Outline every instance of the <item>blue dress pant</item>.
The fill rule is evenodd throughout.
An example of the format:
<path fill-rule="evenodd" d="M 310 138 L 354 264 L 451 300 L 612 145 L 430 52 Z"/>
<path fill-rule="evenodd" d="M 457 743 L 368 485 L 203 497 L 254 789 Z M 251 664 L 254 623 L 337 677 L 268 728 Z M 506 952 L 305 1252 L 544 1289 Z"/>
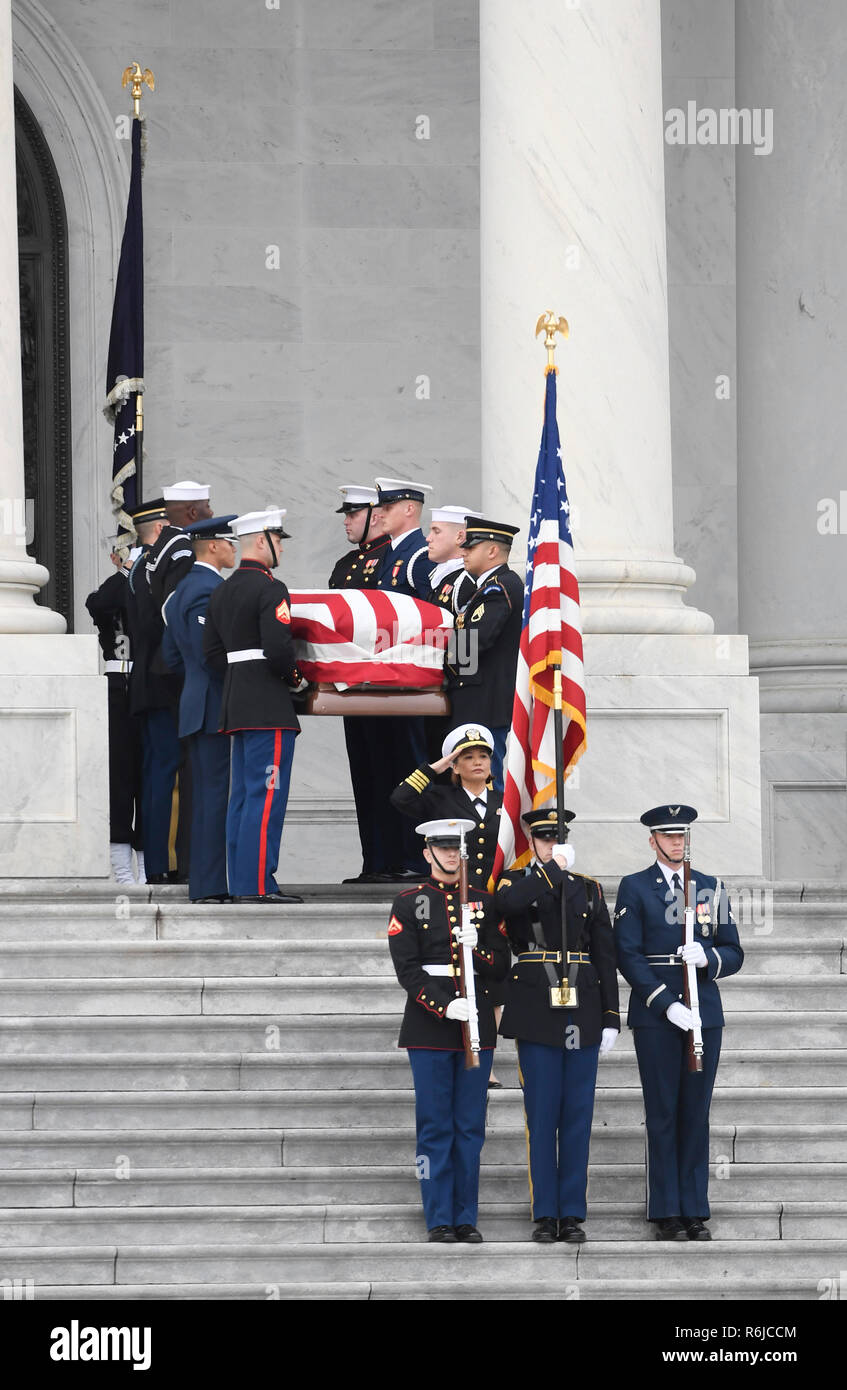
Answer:
<path fill-rule="evenodd" d="M 687 1034 L 669 1023 L 661 1028 L 634 1028 L 633 1033 L 645 1105 L 647 1154 L 647 1220 L 675 1217 L 708 1219 L 710 1213 L 708 1198 L 709 1160 L 709 1110 L 721 1048 L 722 1028 L 703 1029 L 704 1056 L 702 1073 L 688 1072 L 686 1054 Z"/>
<path fill-rule="evenodd" d="M 532 1219 L 573 1217 L 585 1220 L 589 1149 L 599 1051 L 599 1046 L 577 1048 L 559 1047 L 519 1040 L 516 1044 L 526 1120 L 531 1210 Z"/>
<path fill-rule="evenodd" d="M 181 752 L 177 728 L 176 712 L 170 708 L 146 710 L 142 717 L 142 830 L 146 875 L 164 874 L 176 867 L 176 861 L 171 865 L 169 851 L 171 844 L 172 816 L 174 836 L 176 832 L 174 793 Z"/>
<path fill-rule="evenodd" d="M 288 795 L 296 734 L 293 730 L 271 729 L 236 731 L 232 735 L 231 787 L 226 822 L 227 856 L 230 894 L 239 897 L 265 896 L 279 891 L 274 876 L 277 864 Z"/>
<path fill-rule="evenodd" d="M 484 1141 L 488 1083 L 493 1059 L 493 1049 L 480 1050 L 480 1067 L 466 1070 L 464 1052 L 410 1047 L 408 1054 L 414 1081 L 416 1105 L 416 1163 L 427 1229 L 431 1230 L 440 1226 L 477 1225 L 480 1157 Z"/>
<path fill-rule="evenodd" d="M 192 810 L 190 850 L 189 895 L 191 899 L 227 895 L 226 848 L 226 826 L 230 773 L 230 738 L 227 734 L 198 732 L 187 739 L 192 781 Z"/>
<path fill-rule="evenodd" d="M 491 761 L 491 778 L 494 789 L 500 793 L 504 792 L 504 769 L 507 739 L 509 732 L 509 726 L 500 726 L 491 729 L 494 741 L 494 750 Z"/>

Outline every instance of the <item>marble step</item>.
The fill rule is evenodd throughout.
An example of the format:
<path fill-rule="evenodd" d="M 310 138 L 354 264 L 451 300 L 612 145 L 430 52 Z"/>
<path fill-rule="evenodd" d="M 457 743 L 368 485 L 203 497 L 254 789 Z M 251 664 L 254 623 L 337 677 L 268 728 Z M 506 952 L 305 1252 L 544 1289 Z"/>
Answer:
<path fill-rule="evenodd" d="M 11 1169 L 0 1175 L 0 1206 L 102 1206 L 289 1205 L 300 1201 L 312 1205 L 345 1205 L 416 1202 L 420 1193 L 408 1147 L 401 1164 L 390 1166 L 284 1168 L 279 1166 L 219 1169 L 131 1167 L 130 1179 L 116 1175 L 114 1164 L 108 1168 Z M 713 1202 L 809 1201 L 826 1207 L 844 1200 L 847 1193 L 847 1164 L 798 1162 L 768 1163 L 726 1163 L 716 1166 L 712 1176 Z M 603 1162 L 599 1149 L 592 1154 L 590 1177 L 590 1206 L 601 1200 L 643 1204 L 645 1188 L 644 1154 L 631 1164 Z M 486 1202 L 526 1202 L 528 1193 L 527 1162 L 502 1165 L 489 1161 L 489 1149 L 483 1148 L 481 1195 Z"/>
<path fill-rule="evenodd" d="M 226 1053 L 263 1053 L 271 1058 L 284 1053 L 308 1056 L 344 1051 L 350 1055 L 381 1050 L 406 1057 L 397 1047 L 399 1015 L 350 1014 L 328 1018 L 321 1015 L 241 1014 L 138 1016 L 117 1013 L 70 1016 L 66 1014 L 0 1018 L 0 1057 L 46 1054 L 69 1057 L 95 1052 L 105 1055 L 132 1051 L 139 1057 L 170 1051 L 174 1054 L 191 1053 L 198 1058 Z M 847 1050 L 847 1011 L 811 1011 L 800 1014 L 774 1010 L 727 1011 L 722 1047 L 729 1050 L 794 1048 L 798 1053 L 826 1049 L 836 1052 Z M 614 1057 L 634 1056 L 631 1032 L 625 1026 L 615 1049 Z"/>
<path fill-rule="evenodd" d="M 342 1130 L 325 1128 L 305 1129 L 171 1129 L 57 1130 L 7 1129 L 0 1131 L 0 1168 L 21 1169 L 110 1167 L 118 1177 L 136 1167 L 190 1166 L 231 1168 L 284 1166 L 295 1168 L 410 1164 L 414 1145 L 413 1129 L 406 1126 Z M 732 1163 L 800 1162 L 833 1164 L 847 1161 L 847 1125 L 736 1125 L 717 1122 L 711 1126 L 710 1155 L 729 1174 Z M 597 1126 L 592 1130 L 592 1163 L 620 1164 L 644 1162 L 644 1131 L 642 1126 Z M 525 1163 L 525 1133 L 489 1133 L 485 1149 L 486 1163 L 496 1165 Z"/>
<path fill-rule="evenodd" d="M 198 940 L 193 942 L 168 941 L 132 942 L 6 942 L 0 946 L 0 980 L 183 978 L 212 976 L 217 982 L 226 977 L 362 978 L 388 980 L 395 989 L 395 978 L 383 926 L 380 939 L 292 940 L 287 942 Z M 792 979 L 844 974 L 845 943 L 841 937 L 810 937 L 803 940 L 777 943 L 770 939 L 755 939 L 747 943 L 743 980 L 765 976 Z"/>
<path fill-rule="evenodd" d="M 161 1243 L 172 1247 L 209 1243 L 242 1246 L 377 1243 L 408 1243 L 422 1241 L 426 1230 L 421 1204 L 415 1203 L 361 1205 L 221 1206 L 208 1209 L 196 1206 L 41 1209 L 0 1209 L 0 1247 L 27 1245 L 36 1250 L 45 1246 L 132 1245 Z M 784 1203 L 768 1201 L 715 1204 L 710 1225 L 714 1241 L 829 1239 L 847 1241 L 847 1204 Z M 585 1226 L 590 1241 L 633 1241 L 654 1239 L 654 1233 L 644 1216 L 643 1203 L 595 1202 Z M 478 1225 L 487 1242 L 517 1242 L 528 1239 L 532 1226 L 527 1202 L 492 1206 L 481 1202 Z"/>
<path fill-rule="evenodd" d="M 332 1130 L 339 1133 L 413 1125 L 415 1102 L 411 1085 L 407 1091 L 277 1091 L 268 1089 L 179 1092 L 41 1092 L 0 1094 L 0 1132 L 28 1128 L 37 1131 L 94 1131 L 144 1127 L 177 1130 L 241 1129 Z M 724 1088 L 714 1094 L 711 1112 L 713 1120 L 728 1125 L 777 1125 L 786 1115 L 794 1126 L 825 1125 L 837 1116 L 847 1117 L 847 1088 L 763 1088 Z M 643 1118 L 642 1096 L 636 1088 L 601 1087 L 595 1094 L 594 1129 L 639 1126 Z M 489 1094 L 487 1125 L 489 1135 L 524 1133 L 523 1093 L 505 1088 Z"/>
<path fill-rule="evenodd" d="M 323 1018 L 348 1014 L 386 1015 L 396 1020 L 402 1012 L 403 996 L 394 978 L 339 978 L 293 977 L 253 979 L 185 977 L 177 978 L 102 979 L 95 978 L 55 979 L 20 978 L 0 980 L 0 1017 L 107 1015 L 252 1015 L 273 1012 L 285 1018 L 317 1013 Z M 724 1012 L 779 1011 L 792 1014 L 795 1024 L 805 1010 L 834 1011 L 847 1009 L 847 975 L 829 975 L 821 979 L 739 975 L 721 983 Z M 621 989 L 621 1013 L 625 1012 L 628 990 Z"/>
<path fill-rule="evenodd" d="M 189 1053 L 142 1056 L 127 1052 L 105 1056 L 95 1053 L 58 1057 L 51 1054 L 7 1055 L 0 1060 L 0 1092 L 33 1090 L 78 1091 L 178 1091 L 270 1090 L 301 1092 L 344 1090 L 408 1091 L 411 1081 L 405 1049 L 384 1050 L 353 1055 L 329 1052 L 316 1056 L 281 1052 L 209 1055 Z M 738 1087 L 802 1087 L 812 1089 L 847 1084 L 847 1056 L 838 1051 L 788 1051 L 738 1052 L 722 1049 L 717 1082 L 718 1091 Z M 597 1085 L 641 1089 L 634 1052 L 621 1039 L 612 1054 L 603 1057 Z M 496 1074 L 506 1088 L 518 1088 L 517 1066 L 511 1041 L 500 1039 L 496 1057 Z"/>

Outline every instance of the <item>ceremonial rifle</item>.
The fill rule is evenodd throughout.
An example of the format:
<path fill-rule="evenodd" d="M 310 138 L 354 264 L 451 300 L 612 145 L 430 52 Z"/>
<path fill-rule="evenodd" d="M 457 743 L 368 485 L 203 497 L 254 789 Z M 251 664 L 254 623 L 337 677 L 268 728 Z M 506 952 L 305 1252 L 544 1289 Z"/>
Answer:
<path fill-rule="evenodd" d="M 460 983 L 460 995 L 467 1000 L 469 1005 L 469 1020 L 461 1025 L 464 1048 L 466 1069 L 478 1068 L 480 1064 L 479 1054 L 480 1049 L 479 1021 L 476 998 L 472 947 L 463 944 L 461 948 L 462 956 L 462 969 Z M 472 925 L 468 893 L 468 855 L 465 838 L 466 828 L 473 828 L 472 822 L 459 822 L 460 840 L 460 870 L 459 875 L 460 921 L 463 929 Z"/>
<path fill-rule="evenodd" d="M 685 1006 L 692 1012 L 694 1025 L 687 1035 L 687 1063 L 689 1072 L 703 1072 L 703 1044 L 696 965 L 683 962 L 683 997 Z M 690 864 L 690 827 L 686 825 L 684 845 L 683 886 L 685 904 L 684 917 L 684 945 L 691 945 L 694 941 L 695 908 L 690 902 L 691 873 Z"/>

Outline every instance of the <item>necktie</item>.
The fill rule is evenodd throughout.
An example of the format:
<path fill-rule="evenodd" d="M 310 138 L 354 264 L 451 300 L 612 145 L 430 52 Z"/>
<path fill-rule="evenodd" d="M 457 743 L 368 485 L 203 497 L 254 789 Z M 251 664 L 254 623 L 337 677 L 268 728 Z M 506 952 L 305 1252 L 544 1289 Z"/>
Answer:
<path fill-rule="evenodd" d="M 673 896 L 675 904 L 675 923 L 682 925 L 684 922 L 684 912 L 685 904 L 681 880 L 678 873 L 672 874 Z"/>
<path fill-rule="evenodd" d="M 486 803 L 481 797 L 474 797 L 473 802 L 474 806 L 480 819 L 484 819 L 486 810 Z"/>

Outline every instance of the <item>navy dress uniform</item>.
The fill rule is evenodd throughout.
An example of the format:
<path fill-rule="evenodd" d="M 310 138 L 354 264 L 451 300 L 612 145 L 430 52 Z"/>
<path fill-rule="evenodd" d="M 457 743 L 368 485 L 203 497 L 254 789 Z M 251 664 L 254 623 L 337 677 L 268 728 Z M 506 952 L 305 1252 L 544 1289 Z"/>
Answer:
<path fill-rule="evenodd" d="M 454 723 L 479 721 L 491 728 L 495 741 L 492 775 L 495 787 L 502 791 L 506 741 L 512 718 L 517 660 L 522 624 L 524 586 L 518 575 L 504 562 L 478 578 L 476 586 L 456 619 L 455 651 L 450 651 L 445 666 L 446 683 Z M 469 550 L 487 540 L 509 547 L 519 528 L 483 519 L 468 518 L 464 549 Z"/>
<path fill-rule="evenodd" d="M 599 1054 L 612 1048 L 620 1028 L 619 1000 L 612 926 L 599 882 L 561 868 L 552 857 L 546 863 L 536 859 L 526 869 L 508 871 L 498 881 L 495 898 L 516 957 L 508 973 L 500 1034 L 515 1039 L 526 1118 L 532 1219 L 537 1223 L 532 1238 L 545 1243 L 558 1239 L 578 1244 L 586 1237 L 579 1224 L 586 1218 L 587 1170 Z M 557 839 L 557 812 L 546 808 L 523 816 L 532 836 L 549 843 Z M 562 909 L 564 903 L 566 946 L 563 938 Z M 566 823 L 574 819 L 573 812 L 565 812 Z"/>
<path fill-rule="evenodd" d="M 179 737 L 187 741 L 192 780 L 192 806 L 189 895 L 192 902 L 224 900 L 228 894 L 226 864 L 226 825 L 230 772 L 230 737 L 218 731 L 223 690 L 223 676 L 209 668 L 204 656 L 203 645 L 207 609 L 211 595 L 225 581 L 217 568 L 198 559 L 163 605 L 163 616 L 166 626 L 162 647 L 165 663 L 184 674 L 179 706 Z M 190 523 L 186 532 L 191 541 L 221 540 L 231 542 L 234 556 L 235 537 L 228 524 L 236 519 L 234 514 Z"/>
<path fill-rule="evenodd" d="M 427 1228 L 432 1240 L 481 1240 L 476 1230 L 480 1157 L 485 1135 L 487 1089 L 496 1037 L 493 1006 L 487 994 L 490 984 L 502 978 L 508 963 L 508 944 L 494 899 L 486 891 L 468 890 L 475 938 L 467 943 L 472 946 L 480 1038 L 479 1068 L 466 1069 L 460 1017 L 467 1018 L 467 1006 L 461 998 L 462 953 L 457 935 L 461 925 L 458 880 L 460 830 L 472 823 L 448 818 L 420 824 L 417 832 L 425 836 L 432 867 L 428 879 L 400 893 L 393 902 L 388 929 L 389 946 L 397 978 L 408 996 L 397 1046 L 407 1048 L 414 1081 L 416 1104 L 416 1162 Z M 446 864 L 451 850 L 455 869 L 449 870 Z"/>
<path fill-rule="evenodd" d="M 142 796 L 142 831 L 147 882 L 162 882 L 178 873 L 177 845 L 180 799 L 177 779 L 182 755 L 178 733 L 177 709 L 181 685 L 180 677 L 169 671 L 161 659 L 163 624 L 160 610 L 156 608 L 147 578 L 147 562 L 150 546 L 143 546 L 129 572 L 127 617 L 133 656 L 129 685 L 130 712 L 140 717 L 142 738 L 141 792 Z M 157 498 L 141 504 L 131 514 L 136 527 L 146 522 L 166 519 L 164 498 Z"/>
<path fill-rule="evenodd" d="M 362 853 L 362 871 L 351 881 L 370 882 L 381 880 L 390 866 L 380 841 L 379 833 L 385 801 L 380 802 L 380 768 L 383 757 L 382 719 L 365 716 L 345 716 L 343 726 Z M 375 588 L 380 567 L 391 539 L 385 533 L 369 540 L 371 515 L 378 502 L 377 490 L 363 485 L 344 485 L 339 488 L 344 500 L 337 513 L 350 515 L 367 507 L 368 515 L 358 546 L 339 559 L 329 577 L 328 588 Z"/>
<path fill-rule="evenodd" d="M 692 807 L 663 805 L 643 814 L 640 821 L 650 829 L 656 851 L 668 851 L 669 864 L 658 861 L 643 871 L 625 876 L 620 883 L 615 913 L 615 934 L 619 969 L 632 988 L 627 1021 L 633 1031 L 645 1106 L 647 1145 L 647 1218 L 656 1222 L 658 1239 L 707 1239 L 709 1155 L 709 1109 L 719 1059 L 724 1018 L 717 981 L 739 971 L 744 958 L 725 888 L 715 877 L 691 869 L 691 895 L 696 898 L 695 939 L 702 947 L 703 965 L 696 970 L 704 1050 L 702 1072 L 688 1072 L 686 1057 L 687 1033 L 667 1016 L 683 1009 L 683 967 L 679 952 L 684 932 L 681 836 L 698 814 Z"/>
<path fill-rule="evenodd" d="M 150 551 L 147 561 L 147 575 L 154 601 L 160 612 L 171 593 L 192 568 L 195 561 L 195 553 L 185 528 L 169 523 L 160 534 Z M 187 480 L 163 488 L 164 505 L 179 503 L 203 503 L 209 510 L 210 486 Z"/>
<path fill-rule="evenodd" d="M 274 878 L 287 803 L 295 739 L 300 729 L 290 690 L 304 684 L 296 667 L 291 628 L 290 595 L 283 582 L 273 577 L 270 566 L 257 559 L 243 558 L 231 579 L 214 590 L 209 600 L 204 635 L 204 656 L 210 667 L 224 674 L 219 730 L 232 734 L 231 786 L 227 817 L 227 856 L 230 892 L 235 900 L 263 903 L 300 902 L 299 896 L 281 894 Z M 276 565 L 278 538 L 288 536 L 283 527 L 284 509 L 273 508 L 236 517 L 231 529 L 241 539 L 265 535 L 270 559 Z"/>
<path fill-rule="evenodd" d="M 465 569 L 463 556 L 455 556 L 436 563 L 428 571 L 428 581 L 430 589 L 429 600 L 456 614 L 460 612 L 477 585 Z M 464 530 L 468 519 L 481 519 L 481 513 L 462 506 L 449 504 L 431 510 L 432 522 Z M 458 536 L 459 530 L 453 529 L 452 536 Z"/>

